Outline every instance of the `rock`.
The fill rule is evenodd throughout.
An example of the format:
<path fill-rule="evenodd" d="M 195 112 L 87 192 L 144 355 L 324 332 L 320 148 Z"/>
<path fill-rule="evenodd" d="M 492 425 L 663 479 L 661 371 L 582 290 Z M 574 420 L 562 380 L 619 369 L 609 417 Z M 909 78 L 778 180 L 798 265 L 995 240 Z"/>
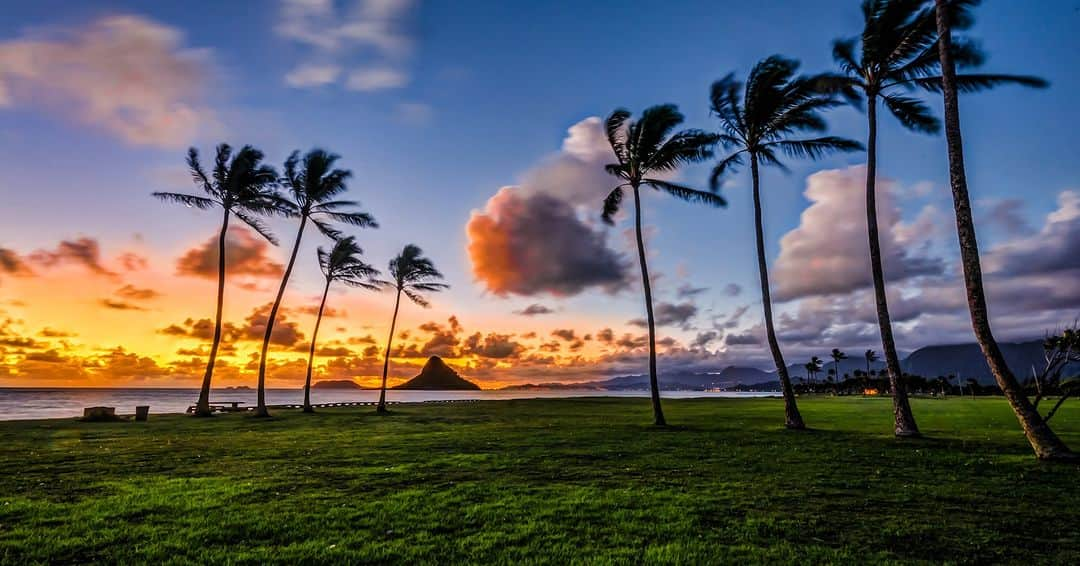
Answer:
<path fill-rule="evenodd" d="M 463 378 L 454 370 L 448 366 L 437 356 L 431 356 L 425 365 L 419 375 L 402 384 L 393 387 L 393 389 L 412 390 L 481 390 L 479 386 Z"/>
<path fill-rule="evenodd" d="M 324 380 L 316 382 L 312 386 L 313 389 L 363 389 L 363 387 L 351 380 Z"/>

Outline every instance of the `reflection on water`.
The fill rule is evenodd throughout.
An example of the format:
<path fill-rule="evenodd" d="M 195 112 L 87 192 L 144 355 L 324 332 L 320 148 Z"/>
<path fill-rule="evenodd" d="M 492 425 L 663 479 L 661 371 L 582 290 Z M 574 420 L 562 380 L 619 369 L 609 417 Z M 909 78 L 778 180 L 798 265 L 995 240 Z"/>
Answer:
<path fill-rule="evenodd" d="M 198 389 L 55 388 L 50 389 L 12 388 L 0 388 L 0 420 L 14 420 L 73 417 L 81 416 L 83 408 L 93 406 L 114 406 L 119 414 L 133 414 L 136 405 L 150 405 L 151 414 L 182 413 L 198 398 Z M 386 392 L 390 402 L 414 402 L 471 399 L 493 400 L 537 398 L 557 398 L 591 396 L 620 397 L 648 397 L 648 391 L 544 390 L 516 391 L 391 391 Z M 379 392 L 375 390 L 338 390 L 318 389 L 312 391 L 312 404 L 327 403 L 369 401 L 377 401 Z M 777 395 L 773 393 L 741 392 L 666 391 L 661 394 L 665 398 L 727 397 L 759 397 Z M 240 401 L 247 405 L 254 405 L 257 393 L 253 390 L 213 390 L 211 402 Z M 268 405 L 302 403 L 304 393 L 299 389 L 270 389 L 266 392 Z"/>

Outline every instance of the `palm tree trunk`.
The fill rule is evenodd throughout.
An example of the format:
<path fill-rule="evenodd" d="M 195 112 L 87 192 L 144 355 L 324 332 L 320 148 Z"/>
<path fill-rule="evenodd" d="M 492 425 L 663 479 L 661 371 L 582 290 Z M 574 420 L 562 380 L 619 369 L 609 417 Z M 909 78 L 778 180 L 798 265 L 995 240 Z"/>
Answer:
<path fill-rule="evenodd" d="M 878 322 L 893 400 L 894 434 L 898 437 L 918 437 L 920 434 L 911 409 L 906 389 L 902 381 L 902 372 L 892 333 L 891 321 L 888 307 L 881 255 L 876 205 L 876 149 L 877 127 L 876 113 L 877 101 L 876 96 L 870 95 L 867 102 L 867 113 L 869 126 L 867 150 L 866 205 L 868 235 L 871 267 L 878 318 Z"/>
<path fill-rule="evenodd" d="M 806 428 L 804 422 L 798 409 L 785 362 L 777 340 L 773 323 L 771 297 L 771 293 L 769 285 L 764 238 L 758 164 L 756 155 L 751 154 L 750 158 L 753 187 L 753 194 L 757 253 L 758 265 L 767 338 L 781 384 L 785 405 L 785 426 L 789 429 L 802 430 Z"/>
<path fill-rule="evenodd" d="M 315 413 L 310 402 L 310 395 L 314 357 L 316 348 L 316 341 L 322 318 L 331 282 L 331 278 L 327 278 L 321 302 L 318 310 L 316 323 L 312 335 L 304 391 L 304 403 L 303 412 L 308 413 Z"/>
<path fill-rule="evenodd" d="M 951 33 L 945 0 L 936 0 L 936 20 L 939 36 L 939 55 L 941 63 L 946 138 L 949 162 L 950 183 L 953 196 L 962 265 L 967 298 L 974 334 L 999 387 L 1008 401 L 1037 457 L 1042 460 L 1077 461 L 1080 457 L 1072 452 L 1047 424 L 1030 402 L 1006 362 L 991 330 L 983 286 L 979 253 L 966 180 L 957 92 L 955 85 L 955 68 L 951 52 Z"/>
<path fill-rule="evenodd" d="M 223 303 L 225 280 L 225 264 L 226 240 L 230 214 L 229 206 L 225 203 L 223 221 L 219 236 L 218 283 L 214 334 L 208 362 L 194 414 L 201 417 L 212 416 L 209 401 L 212 377 L 222 333 Z"/>
<path fill-rule="evenodd" d="M 658 381 L 656 355 L 655 326 L 651 290 L 651 284 L 648 271 L 642 231 L 642 216 L 639 189 L 638 184 L 633 185 L 635 209 L 635 225 L 637 246 L 642 277 L 647 318 L 649 343 L 649 370 L 651 399 L 654 417 L 654 426 L 665 426 L 666 422 L 661 405 Z"/>
<path fill-rule="evenodd" d="M 307 217 L 301 215 L 300 223 L 289 260 L 284 273 L 274 302 L 268 317 L 261 351 L 258 380 L 256 417 L 270 417 L 265 401 L 265 382 L 267 357 L 268 349 L 276 316 L 283 298 L 297 255 L 306 223 Z"/>
<path fill-rule="evenodd" d="M 398 287 L 390 332 L 388 338 L 388 342 L 385 354 L 380 393 L 377 409 L 378 414 L 387 412 L 386 403 L 386 395 L 388 371 L 388 367 L 394 333 L 396 326 L 396 318 L 399 312 L 400 300 L 402 289 Z"/>

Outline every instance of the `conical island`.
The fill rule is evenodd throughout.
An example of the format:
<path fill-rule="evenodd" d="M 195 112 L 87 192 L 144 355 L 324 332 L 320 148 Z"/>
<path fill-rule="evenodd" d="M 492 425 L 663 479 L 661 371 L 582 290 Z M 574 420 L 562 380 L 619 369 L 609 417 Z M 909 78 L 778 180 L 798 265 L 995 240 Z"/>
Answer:
<path fill-rule="evenodd" d="M 479 386 L 463 378 L 454 370 L 445 364 L 442 359 L 437 356 L 431 356 L 419 374 L 405 383 L 393 387 L 393 389 L 422 390 L 481 390 Z"/>

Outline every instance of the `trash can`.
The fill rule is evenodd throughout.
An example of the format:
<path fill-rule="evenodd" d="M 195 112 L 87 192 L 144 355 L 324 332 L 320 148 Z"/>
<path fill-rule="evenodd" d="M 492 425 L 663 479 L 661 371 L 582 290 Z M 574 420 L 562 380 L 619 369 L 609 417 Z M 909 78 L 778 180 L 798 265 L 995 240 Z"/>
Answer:
<path fill-rule="evenodd" d="M 136 406 L 136 410 L 135 421 L 148 421 L 149 406 Z"/>

